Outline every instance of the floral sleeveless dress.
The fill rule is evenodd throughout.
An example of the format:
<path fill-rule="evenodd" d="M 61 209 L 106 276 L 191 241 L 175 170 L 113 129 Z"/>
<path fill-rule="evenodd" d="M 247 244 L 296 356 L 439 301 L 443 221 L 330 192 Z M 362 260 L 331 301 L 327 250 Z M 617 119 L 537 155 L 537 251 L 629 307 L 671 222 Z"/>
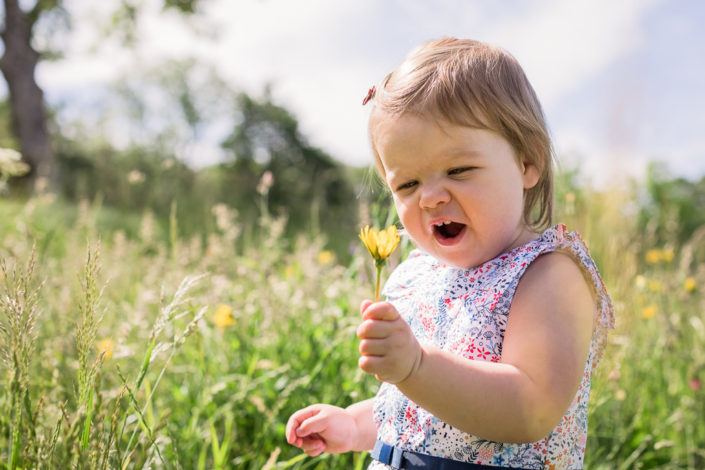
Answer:
<path fill-rule="evenodd" d="M 556 225 L 543 233 L 539 238 L 499 256 L 475 268 L 463 270 L 447 266 L 419 250 L 414 250 L 406 261 L 400 264 L 387 281 L 384 294 L 405 319 L 420 342 L 430 344 L 469 359 L 496 362 L 501 361 L 503 339 L 514 292 L 522 275 L 530 263 L 542 254 L 559 250 L 570 255 L 582 269 L 594 291 L 596 302 L 594 330 L 582 380 L 574 399 L 559 424 L 543 440 L 526 444 L 511 444 L 488 441 L 463 432 L 443 422 L 405 397 L 394 385 L 382 383 L 375 400 L 374 415 L 379 440 L 402 449 L 461 461 L 500 467 L 535 469 L 582 469 L 587 435 L 587 414 L 591 375 L 603 354 L 608 330 L 614 327 L 613 305 L 585 244 L 576 232 L 567 233 L 565 225 Z M 386 465 L 374 460 L 368 469 L 388 469 Z"/>

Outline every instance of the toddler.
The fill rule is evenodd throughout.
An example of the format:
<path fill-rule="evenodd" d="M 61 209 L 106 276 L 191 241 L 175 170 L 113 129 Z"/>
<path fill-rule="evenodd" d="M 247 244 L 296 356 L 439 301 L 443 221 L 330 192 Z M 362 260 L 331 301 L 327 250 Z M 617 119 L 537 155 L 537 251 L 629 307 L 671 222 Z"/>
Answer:
<path fill-rule="evenodd" d="M 417 48 L 364 99 L 372 103 L 369 132 L 379 174 L 391 191 L 400 220 L 416 248 L 391 274 L 384 289 L 386 302 L 362 301 L 358 366 L 382 382 L 376 397 L 344 408 L 316 403 L 293 414 L 287 423 L 286 439 L 312 457 L 324 452 L 372 451 L 371 469 L 582 469 L 587 433 L 587 411 L 591 374 L 603 354 L 607 333 L 614 323 L 612 303 L 585 244 L 577 233 L 567 231 L 565 225 L 552 225 L 552 147 L 540 103 L 517 61 L 503 49 L 475 41 L 447 38 L 426 43 Z"/>

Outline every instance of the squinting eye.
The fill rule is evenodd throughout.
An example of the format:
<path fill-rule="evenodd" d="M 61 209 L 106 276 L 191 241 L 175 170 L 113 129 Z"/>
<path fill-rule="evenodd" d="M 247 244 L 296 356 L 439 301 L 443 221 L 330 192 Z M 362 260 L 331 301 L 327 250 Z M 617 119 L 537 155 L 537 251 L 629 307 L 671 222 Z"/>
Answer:
<path fill-rule="evenodd" d="M 473 167 L 460 167 L 458 168 L 454 168 L 448 171 L 448 176 L 458 175 L 467 171 L 469 171 L 473 169 Z"/>
<path fill-rule="evenodd" d="M 415 181 L 410 181 L 400 185 L 395 189 L 398 191 L 408 189 L 416 185 L 418 183 Z"/>

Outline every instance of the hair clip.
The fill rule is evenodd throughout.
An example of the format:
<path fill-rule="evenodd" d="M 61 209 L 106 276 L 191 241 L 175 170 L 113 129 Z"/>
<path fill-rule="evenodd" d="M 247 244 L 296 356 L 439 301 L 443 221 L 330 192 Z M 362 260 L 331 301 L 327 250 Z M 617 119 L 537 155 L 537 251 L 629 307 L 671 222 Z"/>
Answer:
<path fill-rule="evenodd" d="M 363 100 L 362 103 L 363 106 L 367 104 L 372 98 L 374 98 L 376 91 L 376 86 L 371 86 L 367 93 L 367 94 Z"/>

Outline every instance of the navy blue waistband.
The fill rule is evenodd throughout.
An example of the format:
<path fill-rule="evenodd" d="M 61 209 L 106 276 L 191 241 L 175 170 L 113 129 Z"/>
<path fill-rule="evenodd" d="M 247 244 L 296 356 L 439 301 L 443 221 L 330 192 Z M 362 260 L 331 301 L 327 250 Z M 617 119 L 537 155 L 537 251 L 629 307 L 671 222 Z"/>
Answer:
<path fill-rule="evenodd" d="M 381 441 L 377 440 L 371 454 L 372 458 L 397 470 L 497 470 L 505 467 L 488 466 L 484 465 L 464 462 L 403 450 L 397 447 L 392 446 Z"/>

